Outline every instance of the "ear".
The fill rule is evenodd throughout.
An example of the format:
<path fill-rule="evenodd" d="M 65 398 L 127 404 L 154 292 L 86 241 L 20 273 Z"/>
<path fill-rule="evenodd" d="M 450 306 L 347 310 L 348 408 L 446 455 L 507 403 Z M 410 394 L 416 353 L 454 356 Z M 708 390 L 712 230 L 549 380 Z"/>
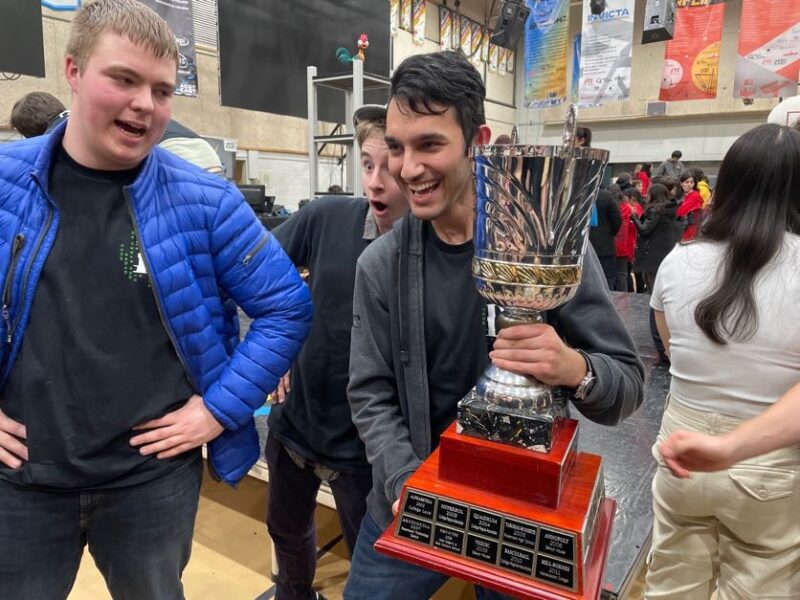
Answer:
<path fill-rule="evenodd" d="M 78 83 L 80 78 L 80 71 L 77 63 L 75 59 L 72 55 L 67 55 L 65 59 L 65 74 L 66 80 L 73 93 L 77 92 Z"/>
<path fill-rule="evenodd" d="M 491 138 L 491 129 L 486 125 L 480 125 L 473 142 L 474 145 L 485 145 L 489 143 Z"/>

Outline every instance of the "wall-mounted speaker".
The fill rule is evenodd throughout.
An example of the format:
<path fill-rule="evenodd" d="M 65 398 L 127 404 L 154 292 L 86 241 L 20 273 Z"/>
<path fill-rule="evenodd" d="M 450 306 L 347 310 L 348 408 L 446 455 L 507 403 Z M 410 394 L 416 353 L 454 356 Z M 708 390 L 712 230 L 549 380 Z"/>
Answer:
<path fill-rule="evenodd" d="M 675 23 L 676 4 L 676 0 L 647 0 L 645 8 L 645 19 L 643 29 L 642 44 L 664 41 L 673 39 Z"/>
<path fill-rule="evenodd" d="M 526 21 L 530 13 L 530 9 L 520 0 L 504 0 L 501 5 L 500 12 L 494 31 L 489 41 L 498 46 L 512 50 L 516 50 L 519 39 L 522 33 Z"/>

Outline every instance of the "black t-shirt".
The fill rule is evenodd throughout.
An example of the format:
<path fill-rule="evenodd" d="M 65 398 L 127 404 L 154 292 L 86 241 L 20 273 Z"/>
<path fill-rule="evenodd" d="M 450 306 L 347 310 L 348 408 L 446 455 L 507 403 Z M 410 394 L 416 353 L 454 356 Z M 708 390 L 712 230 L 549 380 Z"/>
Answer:
<path fill-rule="evenodd" d="M 29 320 L 20 349 L 0 399 L 0 408 L 10 417 L 26 425 L 29 460 L 17 471 L 0 465 L 0 478 L 14 483 L 56 490 L 122 487 L 153 479 L 198 458 L 199 449 L 167 461 L 143 456 L 128 443 L 133 436 L 132 427 L 180 407 L 194 392 L 160 318 L 122 188 L 134 181 L 137 171 L 99 171 L 79 166 L 61 149 L 54 161 L 49 180 L 50 196 L 58 210 L 57 234 L 38 281 Z"/>
<path fill-rule="evenodd" d="M 439 239 L 428 221 L 424 226 L 424 315 L 426 354 L 431 421 L 432 447 L 437 447 L 440 436 L 456 417 L 457 404 L 476 383 L 480 375 L 489 364 L 487 341 L 487 308 L 485 300 L 479 295 L 471 271 L 471 262 L 474 252 L 473 241 L 458 245 L 450 245 Z"/>
<path fill-rule="evenodd" d="M 309 268 L 309 285 L 314 305 L 314 317 L 310 332 L 292 368 L 292 386 L 286 403 L 272 406 L 269 419 L 270 430 L 288 447 L 306 458 L 336 471 L 351 472 L 370 472 L 364 446 L 353 423 L 346 393 L 348 379 L 355 273 L 358 258 L 378 231 L 364 231 L 370 205 L 362 198 L 329 197 L 313 200 L 272 232 L 295 265 Z"/>

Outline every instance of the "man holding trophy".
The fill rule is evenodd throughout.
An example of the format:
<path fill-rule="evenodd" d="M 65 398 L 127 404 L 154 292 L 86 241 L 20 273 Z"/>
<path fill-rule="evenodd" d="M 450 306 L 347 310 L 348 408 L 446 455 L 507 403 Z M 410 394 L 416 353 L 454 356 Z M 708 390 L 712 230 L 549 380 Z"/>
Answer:
<path fill-rule="evenodd" d="M 515 386 L 524 388 L 523 395 L 533 393 L 537 405 L 555 389 L 571 397 L 577 410 L 593 421 L 613 426 L 631 414 L 642 403 L 644 370 L 634 346 L 608 296 L 604 275 L 594 252 L 578 234 L 587 229 L 576 221 L 575 227 L 558 227 L 559 234 L 580 246 L 575 265 L 548 271 L 571 280 L 530 296 L 526 290 L 486 282 L 498 280 L 480 269 L 504 271 L 503 264 L 478 251 L 486 240 L 474 239 L 476 196 L 470 146 L 488 144 L 490 133 L 484 118 L 485 87 L 479 74 L 466 58 L 452 51 L 408 57 L 393 73 L 385 136 L 390 151 L 389 169 L 407 195 L 412 214 L 395 224 L 394 231 L 372 244 L 358 260 L 348 393 L 355 425 L 364 441 L 374 480 L 344 596 L 349 599 L 427 598 L 445 583 L 448 576 L 377 553 L 373 545 L 397 512 L 403 485 L 437 447 L 441 436 L 458 415 L 467 430 L 490 427 L 493 411 L 482 411 L 480 402 L 462 402 L 486 369 L 487 374 L 477 386 L 487 401 L 498 399 Z M 540 427 L 554 410 L 546 407 L 544 421 L 520 420 L 523 441 L 501 438 L 501 442 L 550 449 L 551 435 Z M 494 327 L 494 307 L 485 300 L 505 307 L 519 300 L 525 308 L 498 311 L 498 334 L 492 349 L 487 342 Z M 530 174 L 541 188 L 562 185 L 573 174 L 549 183 L 547 174 Z M 525 316 L 527 308 L 545 311 L 546 322 Z M 517 235 L 513 227 L 505 231 L 511 248 Z M 479 587 L 479 598 L 502 597 Z M 519 487 L 535 487 L 537 482 L 519 478 Z M 546 390 L 529 389 L 531 380 Z M 502 202 L 491 210 L 503 213 Z M 494 429 L 485 436 L 495 440 Z"/>

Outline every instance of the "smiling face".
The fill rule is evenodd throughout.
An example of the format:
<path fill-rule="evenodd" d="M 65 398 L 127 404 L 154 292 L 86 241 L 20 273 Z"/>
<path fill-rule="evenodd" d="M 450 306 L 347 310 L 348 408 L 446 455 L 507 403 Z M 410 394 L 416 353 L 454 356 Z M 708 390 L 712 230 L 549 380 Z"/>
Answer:
<path fill-rule="evenodd" d="M 99 39 L 83 70 L 71 55 L 66 58 L 66 77 L 72 91 L 72 106 L 63 142 L 64 148 L 76 162 L 90 168 L 105 170 L 120 170 L 133 168 L 142 162 L 162 136 L 171 116 L 172 102 L 176 79 L 176 63 L 168 58 L 156 58 L 151 51 L 115 33 L 105 32 Z"/>
<path fill-rule="evenodd" d="M 452 106 L 440 114 L 420 114 L 413 111 L 403 102 L 393 99 L 388 106 L 387 115 L 386 141 L 389 149 L 389 169 L 409 201 L 409 206 L 416 217 L 422 220 L 434 220 L 451 216 L 466 204 L 471 206 L 474 197 L 471 162 L 468 156 L 463 133 Z M 487 143 L 490 132 L 484 124 L 476 137 L 476 143 Z"/>
<path fill-rule="evenodd" d="M 381 233 L 388 231 L 394 222 L 405 214 L 408 208 L 408 204 L 405 196 L 398 186 L 397 181 L 390 175 L 388 167 L 389 157 L 388 148 L 380 131 L 366 138 L 361 145 L 361 166 L 362 186 L 365 191 L 373 215 Z"/>

